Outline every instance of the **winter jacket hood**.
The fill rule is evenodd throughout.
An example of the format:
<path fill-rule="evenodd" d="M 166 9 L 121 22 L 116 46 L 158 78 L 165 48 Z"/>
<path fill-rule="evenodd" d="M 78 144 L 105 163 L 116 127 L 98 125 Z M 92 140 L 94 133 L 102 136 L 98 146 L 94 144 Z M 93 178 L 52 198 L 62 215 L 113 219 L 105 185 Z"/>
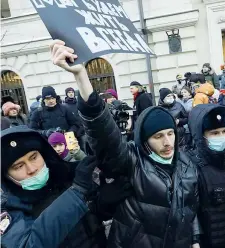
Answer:
<path fill-rule="evenodd" d="M 209 149 L 206 143 L 206 140 L 202 131 L 204 120 L 205 117 L 213 110 L 217 108 L 221 108 L 221 111 L 225 111 L 225 107 L 223 106 L 218 105 L 214 104 L 200 104 L 195 107 L 190 113 L 189 118 L 189 126 L 193 140 L 194 140 L 196 148 L 198 153 L 201 157 L 201 163 L 205 164 L 209 163 L 216 164 L 219 166 L 224 166 L 225 156 L 225 155 L 224 151 L 220 152 L 213 151 Z M 217 163 L 214 162 L 216 161 Z"/>
<path fill-rule="evenodd" d="M 206 83 L 202 84 L 197 90 L 196 88 L 196 94 L 198 93 L 202 93 L 208 96 L 212 96 L 214 93 L 214 89 L 213 85 L 212 85 L 208 83 Z"/>
<path fill-rule="evenodd" d="M 172 116 L 168 111 L 161 107 L 150 107 L 146 109 L 145 109 L 138 118 L 135 127 L 136 127 L 134 131 L 134 141 L 137 146 L 141 152 L 142 153 L 146 156 L 149 157 L 149 155 L 143 145 L 143 143 L 141 139 L 142 135 L 142 128 L 144 121 L 149 114 L 149 113 L 154 111 L 158 109 L 162 110 L 163 111 L 169 115 L 167 116 Z M 175 142 L 175 154 L 174 159 L 177 159 L 178 145 L 178 139 L 177 130 L 175 130 L 176 139 Z M 176 127 L 175 119 L 174 122 L 174 123 Z"/>

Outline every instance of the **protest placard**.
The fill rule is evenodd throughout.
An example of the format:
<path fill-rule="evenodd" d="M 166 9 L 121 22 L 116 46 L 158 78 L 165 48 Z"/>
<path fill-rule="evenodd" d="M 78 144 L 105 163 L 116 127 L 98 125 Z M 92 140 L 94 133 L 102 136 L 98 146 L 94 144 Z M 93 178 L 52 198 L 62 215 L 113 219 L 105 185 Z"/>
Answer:
<path fill-rule="evenodd" d="M 53 39 L 60 39 L 66 42 L 66 46 L 73 48 L 78 56 L 78 58 L 75 63 L 82 63 L 94 58 L 110 53 L 132 53 L 153 54 L 153 52 L 145 42 L 140 34 L 134 26 L 120 4 L 118 0 L 106 0 L 102 1 L 94 0 L 31 0 L 34 6 L 48 30 Z"/>

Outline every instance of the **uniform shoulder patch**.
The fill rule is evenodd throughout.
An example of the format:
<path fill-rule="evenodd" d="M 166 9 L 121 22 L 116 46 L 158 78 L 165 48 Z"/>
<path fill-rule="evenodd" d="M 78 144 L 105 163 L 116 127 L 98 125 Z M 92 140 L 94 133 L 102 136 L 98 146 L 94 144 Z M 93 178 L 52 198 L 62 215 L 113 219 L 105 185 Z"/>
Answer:
<path fill-rule="evenodd" d="M 0 234 L 3 235 L 6 231 L 10 224 L 12 219 L 11 220 L 11 216 L 6 212 L 2 212 L 0 215 L 1 219 L 0 224 Z"/>

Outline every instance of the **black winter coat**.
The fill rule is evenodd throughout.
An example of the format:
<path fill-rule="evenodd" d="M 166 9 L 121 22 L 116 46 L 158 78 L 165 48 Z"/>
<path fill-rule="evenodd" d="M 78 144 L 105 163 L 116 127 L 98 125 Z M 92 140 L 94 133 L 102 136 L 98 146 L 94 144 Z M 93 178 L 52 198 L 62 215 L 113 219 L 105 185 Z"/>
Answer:
<path fill-rule="evenodd" d="M 84 129 L 82 125 L 82 123 L 80 117 L 78 113 L 77 105 L 77 101 L 76 98 L 71 99 L 71 98 L 66 97 L 65 100 L 64 104 L 69 110 L 69 111 L 73 113 L 77 121 L 77 125 L 79 125 L 79 129 L 77 131 L 79 137 L 83 135 L 84 135 Z"/>
<path fill-rule="evenodd" d="M 145 92 L 141 92 L 141 94 L 140 92 L 134 102 L 134 109 L 136 109 L 136 113 L 138 117 L 142 112 L 143 111 L 147 108 L 153 106 L 152 99 L 151 95 L 149 93 Z"/>
<path fill-rule="evenodd" d="M 213 151 L 209 149 L 203 136 L 202 129 L 204 117 L 211 111 L 216 108 L 221 108 L 225 113 L 225 107 L 212 104 L 199 105 L 192 110 L 189 117 L 189 125 L 192 136 L 194 141 L 195 149 L 188 153 L 190 157 L 199 167 L 199 185 L 200 205 L 199 218 L 201 225 L 203 229 L 203 234 L 201 239 L 204 245 L 203 248 L 220 248 L 225 247 L 225 195 L 221 191 L 221 190 L 225 192 L 225 152 L 223 151 L 219 152 Z M 219 193 L 219 202 L 221 203 L 217 203 L 215 198 L 217 190 Z"/>
<path fill-rule="evenodd" d="M 36 110 L 34 112 L 31 117 L 30 124 L 29 123 L 30 128 L 34 129 L 35 130 L 48 130 L 52 128 L 56 128 L 59 127 L 63 130 L 68 131 L 73 131 L 78 139 L 79 137 L 79 133 L 80 125 L 79 123 L 72 112 L 65 106 L 61 104 L 57 103 L 56 106 L 50 108 L 48 107 L 43 106 L 43 107 Z"/>
<path fill-rule="evenodd" d="M 109 237 L 108 247 L 117 248 L 131 248 L 135 247 L 150 248 L 189 248 L 192 243 L 192 236 L 199 233 L 197 218 L 195 220 L 198 201 L 197 174 L 196 168 L 184 154 L 176 154 L 174 160 L 175 168 L 172 180 L 168 174 L 163 170 L 159 168 L 155 162 L 149 158 L 148 154 L 144 150 L 140 139 L 142 122 L 146 115 L 152 108 L 146 109 L 139 118 L 135 134 L 135 143 L 127 143 L 123 142 L 120 132 L 110 114 L 107 107 L 98 107 L 103 109 L 99 116 L 93 119 L 88 118 L 88 105 L 81 98 L 78 108 L 85 117 L 82 115 L 86 133 L 89 137 L 89 144 L 92 150 L 103 163 L 102 169 L 107 177 L 112 177 L 116 178 L 120 175 L 128 176 L 133 187 L 134 193 L 132 197 L 127 198 L 125 202 L 120 205 L 114 218 Z"/>

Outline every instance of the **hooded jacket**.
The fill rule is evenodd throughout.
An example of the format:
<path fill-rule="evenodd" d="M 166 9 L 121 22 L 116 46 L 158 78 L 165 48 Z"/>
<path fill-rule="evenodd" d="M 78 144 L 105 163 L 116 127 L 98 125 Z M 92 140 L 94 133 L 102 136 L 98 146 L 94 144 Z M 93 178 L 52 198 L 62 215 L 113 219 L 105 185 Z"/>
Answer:
<path fill-rule="evenodd" d="M 174 167 L 173 179 L 150 158 L 143 147 L 141 140 L 141 135 L 142 123 L 149 112 L 154 111 L 155 108 L 149 108 L 144 111 L 138 119 L 134 135 L 135 139 L 135 143 L 129 143 L 123 142 L 120 132 L 112 118 L 107 107 L 98 99 L 98 96 L 91 95 L 87 103 L 80 99 L 80 104 L 78 108 L 81 112 L 85 130 L 90 138 L 89 145 L 99 159 L 105 164 L 100 168 L 107 177 L 117 177 L 123 175 L 128 177 L 133 187 L 134 192 L 132 196 L 119 206 L 113 222 L 109 236 L 108 247 L 116 248 L 127 247 L 131 248 L 135 247 L 150 248 L 189 248 L 192 243 L 192 236 L 199 233 L 197 220 L 195 219 L 198 199 L 197 180 L 197 172 L 195 167 L 183 153 L 178 153 L 178 149 L 177 132 L 176 135 L 176 151 L 173 163 Z M 94 113 L 88 107 L 93 96 L 97 99 L 96 104 L 92 101 L 93 106 L 99 104 L 100 113 L 95 117 L 90 117 L 89 112 Z M 161 109 L 170 115 L 166 110 Z M 104 127 L 104 132 L 101 131 Z"/>
<path fill-rule="evenodd" d="M 197 90 L 196 88 L 196 93 L 194 97 L 193 103 L 193 107 L 197 106 L 199 104 L 208 104 L 209 102 L 209 97 L 211 97 L 214 93 L 214 88 L 211 84 L 207 83 L 204 84 L 202 84 Z"/>
<path fill-rule="evenodd" d="M 70 187 L 73 180 L 77 162 L 71 163 L 63 162 L 47 142 L 36 132 L 24 127 L 20 127 L 5 130 L 1 134 L 1 142 L 4 142 L 5 137 L 19 132 L 24 135 L 30 135 L 31 138 L 35 138 L 42 143 L 42 149 L 41 153 L 49 170 L 49 177 L 48 184 L 40 190 L 24 190 L 12 182 L 2 173 L 1 184 L 4 196 L 3 206 L 3 211 L 7 213 L 11 222 L 7 229 L 1 237 L 1 243 L 3 247 L 11 248 L 12 247 L 24 248 L 37 247 L 42 248 L 46 247 L 51 248 L 75 248 L 73 247 L 95 248 L 104 247 L 104 233 L 96 219 L 88 210 L 81 194 Z"/>
<path fill-rule="evenodd" d="M 200 210 L 199 216 L 204 235 L 202 238 L 205 248 L 220 248 L 225 247 L 225 198 L 223 204 L 214 203 L 213 195 L 214 190 L 218 188 L 225 190 L 225 151 L 219 152 L 213 151 L 209 149 L 206 143 L 206 140 L 203 136 L 202 129 L 204 121 L 204 117 L 208 115 L 213 109 L 218 108 L 225 112 L 225 107 L 211 104 L 206 105 L 199 105 L 191 111 L 189 118 L 189 126 L 195 145 L 195 150 L 189 152 L 190 157 L 199 167 Z"/>

